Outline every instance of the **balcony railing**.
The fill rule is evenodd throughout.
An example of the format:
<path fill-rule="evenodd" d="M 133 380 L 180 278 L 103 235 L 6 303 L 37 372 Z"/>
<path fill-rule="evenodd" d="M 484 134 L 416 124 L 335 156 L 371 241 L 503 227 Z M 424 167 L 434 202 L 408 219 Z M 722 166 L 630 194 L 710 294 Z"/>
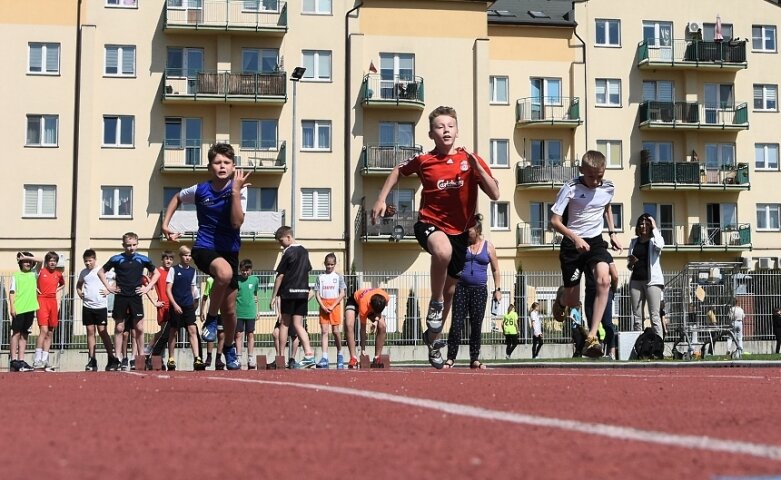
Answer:
<path fill-rule="evenodd" d="M 285 172 L 287 168 L 286 159 L 286 142 L 282 141 L 278 146 L 268 147 L 252 142 L 241 142 L 234 144 L 235 158 L 236 165 L 245 169 L 259 172 L 276 173 Z M 174 172 L 179 171 L 203 171 L 207 169 L 208 162 L 206 155 L 209 149 L 217 141 L 187 141 L 184 146 L 180 144 L 166 144 L 164 149 L 162 171 Z M 231 143 L 226 139 L 219 139 L 219 143 Z"/>
<path fill-rule="evenodd" d="M 539 126 L 546 126 L 570 128 L 574 128 L 582 123 L 580 116 L 580 105 L 578 97 L 530 97 L 518 99 L 516 107 L 516 124 L 518 127 Z"/>
<path fill-rule="evenodd" d="M 368 74 L 364 76 L 361 91 L 361 101 L 364 106 L 394 106 L 412 108 L 420 110 L 424 108 L 424 86 L 423 79 L 418 76 L 407 78 L 397 76 L 392 79 L 384 79 L 378 74 Z"/>
<path fill-rule="evenodd" d="M 402 241 L 416 241 L 414 231 L 414 225 L 418 220 L 418 211 L 399 211 L 394 215 L 390 217 L 379 219 L 376 224 L 371 225 L 371 212 L 362 207 L 358 213 L 359 233 L 363 241 L 393 241 L 394 228 L 400 225 L 403 229 L 403 234 Z"/>
<path fill-rule="evenodd" d="M 637 59 L 639 68 L 669 68 L 692 69 L 723 69 L 738 70 L 747 68 L 746 41 L 706 41 L 686 39 L 675 39 L 671 42 L 656 38 L 655 45 L 649 45 L 647 41 L 640 41 L 637 48 Z M 670 45 L 661 45 L 668 42 Z"/>
<path fill-rule="evenodd" d="M 522 222 L 518 224 L 516 232 L 517 236 L 517 247 L 527 249 L 555 249 L 559 248 L 562 239 L 562 235 L 550 229 L 547 225 L 543 226 L 538 224 L 533 224 Z"/>
<path fill-rule="evenodd" d="M 707 105 L 695 102 L 684 102 L 680 101 L 674 102 L 647 101 L 640 104 L 639 113 L 639 127 L 644 128 L 671 128 L 744 130 L 749 128 L 748 117 L 748 106 L 746 102 L 735 105 Z"/>
<path fill-rule="evenodd" d="M 170 69 L 165 72 L 164 79 L 163 100 L 168 101 L 211 101 L 245 103 L 246 102 L 279 104 L 286 101 L 287 88 L 286 75 L 284 71 L 269 73 L 237 73 L 226 71 L 211 71 L 191 72 L 181 69 Z"/>
<path fill-rule="evenodd" d="M 517 187 L 522 188 L 542 187 L 547 188 L 558 188 L 566 182 L 579 176 L 579 169 L 577 161 L 567 160 L 562 162 L 535 162 L 530 164 L 529 162 L 518 162 L 516 169 Z"/>
<path fill-rule="evenodd" d="M 712 189 L 735 190 L 750 190 L 749 171 L 748 163 L 740 163 L 733 165 L 723 165 L 719 168 L 707 168 L 705 164 L 693 162 L 642 162 L 640 170 L 641 182 L 641 188 L 650 189 Z"/>
<path fill-rule="evenodd" d="M 276 230 L 281 226 L 286 224 L 285 218 L 286 214 L 284 210 L 279 211 L 247 211 L 240 232 L 242 239 L 251 240 L 273 240 Z M 195 210 L 184 210 L 178 209 L 173 215 L 168 225 L 172 231 L 181 233 L 183 238 L 188 239 L 193 239 L 197 236 L 198 230 L 198 225 L 197 214 Z M 161 223 L 163 218 L 165 212 L 161 212 Z"/>
<path fill-rule="evenodd" d="M 187 5 L 197 3 L 187 0 L 167 0 L 165 8 L 165 29 L 171 29 L 198 30 L 255 32 L 273 35 L 282 35 L 288 30 L 287 9 L 287 2 L 279 0 L 203 0 L 199 2 L 197 7 Z"/>
<path fill-rule="evenodd" d="M 386 174 L 400 163 L 422 152 L 422 146 L 418 145 L 412 146 L 387 146 L 367 145 L 363 147 L 361 154 L 361 169 L 363 174 L 368 174 L 375 173 Z"/>

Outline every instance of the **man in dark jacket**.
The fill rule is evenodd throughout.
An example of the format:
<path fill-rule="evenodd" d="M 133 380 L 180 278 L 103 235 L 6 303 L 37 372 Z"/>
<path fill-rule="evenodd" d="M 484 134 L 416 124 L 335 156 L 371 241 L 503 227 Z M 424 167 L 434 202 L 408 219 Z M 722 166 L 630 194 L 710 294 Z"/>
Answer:
<path fill-rule="evenodd" d="M 773 318 L 773 332 L 776 338 L 776 344 L 775 353 L 779 354 L 781 347 L 781 305 L 775 308 L 772 318 Z"/>

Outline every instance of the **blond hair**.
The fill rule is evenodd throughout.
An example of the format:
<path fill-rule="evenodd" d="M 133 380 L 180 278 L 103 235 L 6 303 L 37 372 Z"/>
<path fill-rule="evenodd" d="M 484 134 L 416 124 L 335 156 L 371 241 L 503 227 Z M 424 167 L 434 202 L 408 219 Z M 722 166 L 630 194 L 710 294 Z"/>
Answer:
<path fill-rule="evenodd" d="M 447 106 L 440 106 L 435 109 L 429 114 L 429 124 L 431 128 L 435 119 L 439 116 L 445 115 L 452 117 L 457 123 L 457 114 L 455 109 L 451 107 Z"/>
<path fill-rule="evenodd" d="M 187 246 L 185 245 L 181 245 L 178 250 L 178 254 L 181 255 L 189 254 L 191 253 L 191 249 Z"/>
<path fill-rule="evenodd" d="M 604 168 L 606 165 L 606 160 L 604 154 L 598 151 L 592 150 L 588 150 L 583 156 L 581 162 L 581 166 L 588 166 L 594 168 Z"/>

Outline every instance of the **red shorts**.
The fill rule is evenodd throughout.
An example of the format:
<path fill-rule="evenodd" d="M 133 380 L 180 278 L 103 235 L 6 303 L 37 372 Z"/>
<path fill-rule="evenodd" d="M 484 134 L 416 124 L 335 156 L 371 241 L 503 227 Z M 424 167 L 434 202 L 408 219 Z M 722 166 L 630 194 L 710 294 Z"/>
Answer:
<path fill-rule="evenodd" d="M 58 303 L 56 298 L 38 297 L 39 308 L 37 312 L 37 321 L 39 326 L 46 326 L 52 329 L 56 328 L 58 325 Z"/>
<path fill-rule="evenodd" d="M 163 307 L 157 307 L 157 322 L 158 326 L 162 326 L 169 320 L 169 316 L 170 304 L 166 303 Z"/>
<path fill-rule="evenodd" d="M 341 302 L 336 303 L 335 299 L 322 299 L 324 304 L 329 307 L 334 307 L 330 314 L 326 312 L 321 308 L 319 310 L 319 324 L 324 325 L 341 326 L 343 317 Z"/>

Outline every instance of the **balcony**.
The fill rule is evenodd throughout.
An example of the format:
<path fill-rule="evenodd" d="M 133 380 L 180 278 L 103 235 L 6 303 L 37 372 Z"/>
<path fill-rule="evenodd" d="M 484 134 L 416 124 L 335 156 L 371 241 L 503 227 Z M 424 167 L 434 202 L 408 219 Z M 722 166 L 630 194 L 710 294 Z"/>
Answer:
<path fill-rule="evenodd" d="M 646 41 L 639 42 L 637 49 L 637 66 L 641 69 L 654 69 L 707 70 L 736 71 L 747 68 L 746 41 L 738 41 L 732 40 L 724 42 L 674 39 L 670 46 L 649 46 Z"/>
<path fill-rule="evenodd" d="M 397 165 L 415 155 L 422 153 L 422 146 L 418 145 L 412 146 L 388 146 L 366 145 L 362 149 L 360 162 L 361 168 L 361 174 L 365 176 L 374 175 L 380 175 L 385 176 Z"/>
<path fill-rule="evenodd" d="M 516 107 L 516 127 L 521 128 L 539 127 L 554 128 L 566 128 L 573 129 L 583 123 L 579 111 L 579 97 L 529 97 L 518 99 Z"/>
<path fill-rule="evenodd" d="M 423 79 L 417 76 L 407 79 L 396 77 L 390 80 L 382 79 L 379 74 L 368 74 L 364 76 L 361 88 L 361 102 L 364 108 L 395 108 L 410 109 L 420 111 L 425 108 Z"/>
<path fill-rule="evenodd" d="M 561 162 L 534 162 L 531 164 L 527 162 L 518 162 L 516 169 L 516 187 L 527 189 L 531 188 L 544 189 L 558 189 L 566 182 L 579 176 L 579 167 L 577 161 L 569 160 Z"/>
<path fill-rule="evenodd" d="M 669 102 L 647 101 L 640 104 L 639 113 L 639 128 L 644 129 L 690 129 L 735 131 L 748 130 L 749 126 L 748 117 L 748 106 L 745 102 L 734 106 L 729 105 L 711 106 L 693 102 Z"/>
<path fill-rule="evenodd" d="M 286 215 L 284 210 L 280 211 L 247 211 L 245 214 L 245 219 L 240 231 L 242 241 L 275 241 L 274 234 L 279 227 L 286 224 L 285 219 Z M 183 233 L 180 238 L 194 240 L 197 235 L 198 229 L 198 225 L 197 214 L 195 210 L 185 210 L 179 209 L 173 215 L 168 225 L 172 231 Z M 161 212 L 161 223 L 165 212 Z"/>
<path fill-rule="evenodd" d="M 547 227 L 522 222 L 517 225 L 517 248 L 525 250 L 555 250 L 559 248 L 562 239 L 562 235 Z"/>
<path fill-rule="evenodd" d="M 239 104 L 253 103 L 258 104 L 281 105 L 287 101 L 287 86 L 286 75 L 285 71 L 269 73 L 234 73 L 226 71 L 216 72 L 188 72 L 170 68 L 164 75 L 163 84 L 163 102 L 168 103 L 180 103 L 203 102 Z"/>
<path fill-rule="evenodd" d="M 417 243 L 414 232 L 414 225 L 417 221 L 418 217 L 418 211 L 398 211 L 394 216 L 380 219 L 374 226 L 371 223 L 370 211 L 366 210 L 362 207 L 358 213 L 357 224 L 359 235 L 363 242 L 390 242 L 394 241 L 393 235 L 395 226 L 401 226 L 403 229 L 403 237 L 398 241 L 406 243 Z"/>
<path fill-rule="evenodd" d="M 246 170 L 268 174 L 282 174 L 287 170 L 286 157 L 286 142 L 282 141 L 278 146 L 271 148 L 258 147 L 252 142 L 238 143 L 234 145 L 236 165 Z M 206 157 L 208 150 L 216 141 L 203 142 L 191 141 L 188 146 L 166 145 L 164 150 L 161 171 L 166 173 L 177 172 L 203 172 L 207 170 L 208 161 Z M 220 143 L 230 143 L 229 140 L 219 140 Z"/>
<path fill-rule="evenodd" d="M 165 30 L 177 32 L 182 31 L 215 32 L 238 32 L 244 34 L 252 32 L 268 36 L 282 36 L 288 31 L 287 10 L 287 2 L 276 0 L 167 0 L 165 7 Z"/>
<path fill-rule="evenodd" d="M 749 168 L 747 163 L 739 163 L 735 165 L 723 165 L 719 168 L 709 168 L 704 164 L 693 162 L 642 162 L 640 169 L 640 190 L 713 190 L 738 191 L 750 189 Z"/>
<path fill-rule="evenodd" d="M 665 241 L 665 251 L 671 250 L 680 251 L 739 252 L 752 249 L 751 238 L 751 226 L 747 224 L 738 224 L 723 226 L 716 224 L 695 223 L 686 225 L 677 225 L 666 227 L 662 225 L 659 229 Z"/>

